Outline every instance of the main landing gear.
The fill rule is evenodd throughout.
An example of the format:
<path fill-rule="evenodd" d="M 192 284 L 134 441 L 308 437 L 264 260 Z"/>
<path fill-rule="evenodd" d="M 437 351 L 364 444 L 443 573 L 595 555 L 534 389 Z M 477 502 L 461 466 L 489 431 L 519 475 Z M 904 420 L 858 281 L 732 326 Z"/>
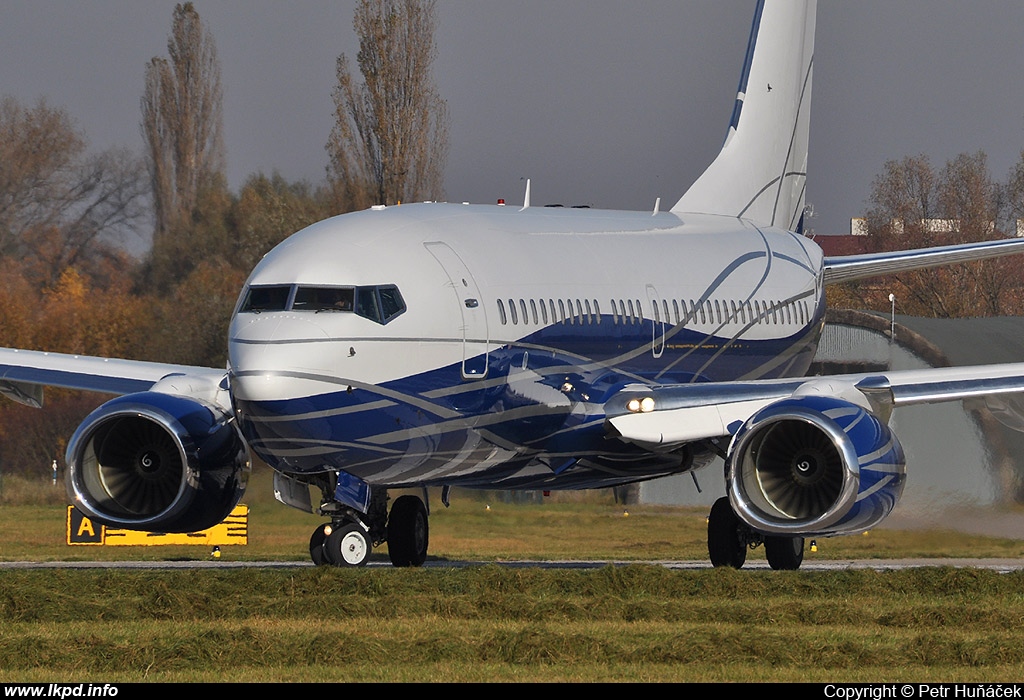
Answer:
<path fill-rule="evenodd" d="M 722 497 L 714 503 L 708 518 L 708 550 L 712 566 L 723 567 L 741 568 L 745 562 L 747 549 L 752 549 L 764 543 L 766 557 L 771 568 L 777 570 L 797 570 L 802 563 L 804 554 L 804 537 L 792 537 L 764 536 L 750 529 L 734 513 L 727 497 Z"/>
<path fill-rule="evenodd" d="M 423 500 L 416 495 L 403 495 L 396 499 L 388 513 L 386 491 L 379 496 L 374 494 L 367 514 L 359 513 L 349 508 L 320 509 L 331 514 L 333 521 L 321 525 L 312 534 L 309 545 L 311 560 L 317 565 L 331 565 L 341 567 L 365 566 L 374 547 L 387 542 L 389 555 L 393 565 L 397 567 L 422 566 L 426 559 L 429 540 L 428 512 Z"/>

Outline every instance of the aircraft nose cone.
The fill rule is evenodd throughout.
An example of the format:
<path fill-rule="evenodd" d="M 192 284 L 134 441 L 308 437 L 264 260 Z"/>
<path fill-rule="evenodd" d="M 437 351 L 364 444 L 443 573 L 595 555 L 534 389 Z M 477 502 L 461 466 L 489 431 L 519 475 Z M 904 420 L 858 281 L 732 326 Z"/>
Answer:
<path fill-rule="evenodd" d="M 251 314 L 252 318 L 246 318 L 243 322 L 237 319 L 232 330 L 231 341 L 253 344 L 267 344 L 271 342 L 317 340 L 328 337 L 327 331 L 313 318 L 306 318 L 307 314 Z"/>
<path fill-rule="evenodd" d="M 229 352 L 231 367 L 237 372 L 268 371 L 290 366 L 306 366 L 302 359 L 311 349 L 329 337 L 327 333 L 316 321 L 298 317 L 294 314 L 260 314 L 242 321 L 234 321 L 229 342 Z"/>
<path fill-rule="evenodd" d="M 233 394 L 237 400 L 252 402 L 274 401 L 293 398 L 310 389 L 301 375 L 317 372 L 323 361 L 320 356 L 329 344 L 324 342 L 329 336 L 315 318 L 306 318 L 307 314 L 259 314 L 234 325 L 229 346 Z"/>

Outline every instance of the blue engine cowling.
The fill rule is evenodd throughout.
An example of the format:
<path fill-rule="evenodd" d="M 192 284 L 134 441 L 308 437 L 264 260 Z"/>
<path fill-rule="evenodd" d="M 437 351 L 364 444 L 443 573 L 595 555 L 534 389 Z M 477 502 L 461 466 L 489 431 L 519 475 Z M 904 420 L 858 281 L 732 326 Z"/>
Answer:
<path fill-rule="evenodd" d="M 869 411 L 853 403 L 821 395 L 785 398 L 764 408 L 746 421 L 733 438 L 727 462 L 727 479 L 731 504 L 738 516 L 754 530 L 768 535 L 815 536 L 850 534 L 867 530 L 888 516 L 900 498 L 905 482 L 905 457 L 901 446 L 890 429 Z"/>
<path fill-rule="evenodd" d="M 161 532 L 195 532 L 220 523 L 236 505 L 244 491 L 250 469 L 248 448 L 231 416 L 218 407 L 197 399 L 146 391 L 113 399 L 93 411 L 73 434 L 66 453 L 68 493 L 73 503 L 91 518 L 106 525 L 128 529 Z"/>

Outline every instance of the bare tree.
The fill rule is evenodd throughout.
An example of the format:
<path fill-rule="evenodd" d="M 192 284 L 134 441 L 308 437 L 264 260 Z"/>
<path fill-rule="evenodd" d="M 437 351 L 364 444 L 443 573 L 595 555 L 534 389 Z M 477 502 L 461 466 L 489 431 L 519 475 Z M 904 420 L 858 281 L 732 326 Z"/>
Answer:
<path fill-rule="evenodd" d="M 66 267 L 94 262 L 108 252 L 103 244 L 119 243 L 117 235 L 133 228 L 144 216 L 145 177 L 140 158 L 125 149 L 111 149 L 95 155 L 86 154 L 86 142 L 64 110 L 50 107 L 43 101 L 28 109 L 11 97 L 0 100 L 0 254 L 17 257 L 34 268 L 31 276 L 38 282 L 51 285 Z"/>
<path fill-rule="evenodd" d="M 923 155 L 909 156 L 898 161 L 892 160 L 885 162 L 883 173 L 875 177 L 872 184 L 871 201 L 873 207 L 868 216 L 870 226 L 876 230 L 897 222 L 901 226 L 927 220 L 936 216 L 935 188 L 937 176 L 927 156 Z"/>
<path fill-rule="evenodd" d="M 337 60 L 337 86 L 333 92 L 336 121 L 326 147 L 330 156 L 329 177 L 343 208 L 362 208 L 368 205 L 441 198 L 443 194 L 443 172 L 448 150 L 448 112 L 430 74 L 435 53 L 435 0 L 359 0 L 353 23 L 361 44 L 356 60 L 363 82 L 357 84 L 344 53 Z"/>
<path fill-rule="evenodd" d="M 986 153 L 980 152 L 972 154 L 961 154 L 947 162 L 938 183 L 937 191 L 943 218 L 954 231 L 954 242 L 969 242 L 1004 238 L 1015 233 L 1009 230 L 1007 187 L 992 179 L 988 166 Z M 972 315 L 1000 315 L 1020 311 L 1019 295 L 1013 293 L 1020 284 L 1021 261 L 1018 256 L 951 267 L 950 272 L 963 299 L 962 307 Z"/>
<path fill-rule="evenodd" d="M 940 170 L 934 169 L 925 155 L 886 162 L 884 172 L 873 180 L 871 197 L 872 208 L 868 216 L 868 228 L 872 249 L 877 251 L 919 248 L 970 242 L 1006 237 L 1012 185 L 1008 188 L 991 179 L 985 153 L 962 154 L 951 160 Z M 865 283 L 859 286 L 861 297 L 868 308 L 887 309 L 887 292 L 894 291 L 905 312 L 924 316 L 957 317 L 1018 313 L 1021 308 L 1020 260 L 1013 257 L 903 273 L 896 278 Z"/>
<path fill-rule="evenodd" d="M 172 31 L 168 41 L 168 58 L 155 57 L 146 65 L 144 94 L 141 101 L 142 131 L 147 147 L 149 169 L 156 220 L 156 239 L 164 236 L 180 221 L 187 219 L 197 204 L 202 189 L 223 178 L 224 152 L 222 137 L 222 93 L 219 62 L 213 37 L 206 29 L 192 3 L 176 4 L 172 21 Z"/>
<path fill-rule="evenodd" d="M 1016 229 L 1018 220 L 1024 220 L 1024 151 L 1022 151 L 1017 162 L 1011 170 L 1009 175 L 1005 193 L 1007 204 L 1008 213 L 1012 220 L 1015 231 Z"/>
<path fill-rule="evenodd" d="M 5 97 L 0 104 L 0 253 L 11 254 L 22 243 L 26 233 L 34 227 L 50 225 L 58 218 L 52 203 L 66 199 L 66 193 L 72 186 L 74 169 L 85 148 L 84 139 L 75 129 L 69 116 L 64 110 L 51 107 L 41 100 L 33 108 L 26 108 L 13 98 Z"/>

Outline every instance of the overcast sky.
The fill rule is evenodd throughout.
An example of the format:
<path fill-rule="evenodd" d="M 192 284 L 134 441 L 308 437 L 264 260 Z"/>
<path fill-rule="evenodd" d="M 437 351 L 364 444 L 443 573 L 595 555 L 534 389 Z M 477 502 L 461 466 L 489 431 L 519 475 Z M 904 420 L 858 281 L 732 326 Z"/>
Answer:
<path fill-rule="evenodd" d="M 669 207 L 708 164 L 721 145 L 732 106 L 753 10 L 754 0 L 439 0 L 438 55 L 434 73 L 452 116 L 446 192 L 449 201 L 521 201 L 526 177 L 532 179 L 532 203 L 588 204 L 604 208 L 649 209 L 658 196 Z M 924 152 L 937 166 L 961 152 L 986 151 L 994 177 L 1003 180 L 1024 149 L 1024 4 L 1018 0 L 820 0 L 818 9 L 808 193 L 817 215 L 811 226 L 819 233 L 848 233 L 850 218 L 862 214 L 872 180 L 887 160 Z M 327 162 L 324 148 L 331 126 L 335 60 L 342 51 L 354 58 L 358 46 L 351 27 L 353 0 L 195 0 L 195 6 L 215 38 L 221 62 L 229 181 L 236 189 L 250 173 L 278 171 L 287 178 L 321 182 Z M 31 102 L 40 97 L 68 110 L 95 150 L 121 144 L 142 151 L 138 112 L 145 64 L 152 56 L 165 55 L 173 0 L 0 0 L 0 93 Z"/>

